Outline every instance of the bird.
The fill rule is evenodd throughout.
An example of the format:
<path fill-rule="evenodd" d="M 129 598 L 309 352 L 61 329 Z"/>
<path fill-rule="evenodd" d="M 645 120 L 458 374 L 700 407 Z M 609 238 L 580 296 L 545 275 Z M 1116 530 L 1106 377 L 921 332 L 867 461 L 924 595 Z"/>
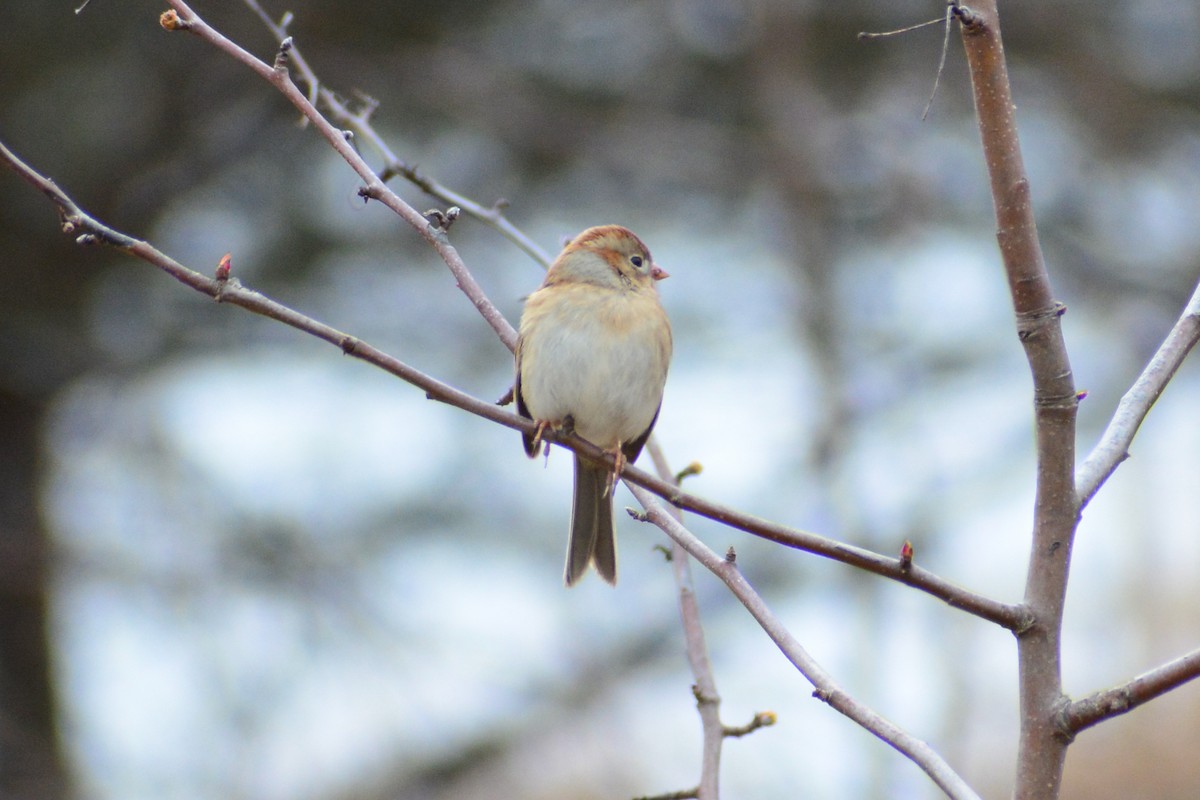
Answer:
<path fill-rule="evenodd" d="M 537 423 L 533 432 L 522 435 L 528 457 L 537 457 L 546 430 L 575 433 L 614 457 L 614 470 L 575 455 L 573 502 L 564 580 L 568 588 L 581 579 L 592 565 L 603 580 L 615 587 L 617 568 L 612 495 L 623 464 L 635 462 L 658 419 L 673 345 L 670 322 L 660 301 L 656 283 L 670 275 L 654 262 L 646 245 L 631 230 L 615 224 L 589 228 L 571 239 L 549 267 L 542 285 L 525 300 L 515 354 L 516 374 L 513 391 L 518 414 Z"/>

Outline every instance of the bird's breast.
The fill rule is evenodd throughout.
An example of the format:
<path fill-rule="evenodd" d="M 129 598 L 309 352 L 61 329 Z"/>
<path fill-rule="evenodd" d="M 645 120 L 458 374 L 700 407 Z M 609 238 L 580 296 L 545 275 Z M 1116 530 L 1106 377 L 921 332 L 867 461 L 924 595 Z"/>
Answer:
<path fill-rule="evenodd" d="M 612 291 L 589 285 L 560 285 L 538 291 L 529 298 L 522 321 L 522 394 L 533 418 L 559 422 L 571 415 L 578 435 L 607 450 L 641 435 L 650 425 L 661 401 L 671 350 L 669 325 L 653 292 Z"/>

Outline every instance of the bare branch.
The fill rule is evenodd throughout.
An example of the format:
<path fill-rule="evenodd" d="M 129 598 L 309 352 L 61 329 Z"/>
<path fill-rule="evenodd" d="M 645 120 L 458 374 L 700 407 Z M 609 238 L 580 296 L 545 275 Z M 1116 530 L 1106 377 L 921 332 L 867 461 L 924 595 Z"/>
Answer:
<path fill-rule="evenodd" d="M 1200 285 L 1198 285 L 1180 317 L 1146 367 L 1119 403 L 1113 417 L 1100 440 L 1078 469 L 1076 476 L 1078 502 L 1081 510 L 1129 454 L 1128 449 L 1147 415 L 1181 364 L 1200 338 Z"/>
<path fill-rule="evenodd" d="M 370 117 L 377 105 L 368 101 L 355 113 L 333 92 L 322 88 L 314 72 L 295 50 L 285 24 L 275 24 L 254 0 L 244 0 L 280 41 L 281 53 L 291 50 L 296 68 L 310 88 L 309 99 L 318 98 L 329 109 L 334 120 L 357 131 L 361 138 L 371 142 L 384 158 L 385 166 L 380 179 L 385 182 L 392 175 L 400 175 L 431 195 L 449 202 L 456 218 L 460 209 L 488 224 L 515 243 L 545 268 L 550 265 L 550 256 L 506 219 L 499 203 L 486 208 L 420 174 L 396 156 L 371 125 Z M 673 562 L 673 570 L 680 594 L 680 608 L 689 663 L 693 673 L 695 694 L 703 729 L 702 773 L 701 782 L 696 791 L 701 800 L 717 800 L 720 754 L 723 738 L 719 710 L 719 698 L 707 652 L 703 629 L 691 584 L 690 567 L 685 554 L 679 549 Z M 436 209 L 423 215 L 444 232 L 454 220 Z M 662 456 L 655 439 L 651 436 L 650 449 Z M 670 480 L 670 470 L 659 467 L 663 480 Z"/>
<path fill-rule="evenodd" d="M 1001 38 L 996 0 L 980 0 L 969 8 L 952 0 L 953 12 L 962 24 L 962 39 L 967 56 L 985 161 L 988 169 L 997 223 L 997 236 L 1017 322 L 1017 331 L 1032 373 L 1037 453 L 1037 472 L 1033 535 L 1024 601 L 1033 616 L 1032 624 L 1018 635 L 1021 719 L 1015 799 L 1058 797 L 1067 745 L 1058 735 L 1053 716 L 1062 703 L 1060 642 L 1063 610 L 1079 507 L 1074 484 L 1076 420 L 1078 400 L 1059 318 L 1066 308 L 1055 301 L 1040 246 L 1015 119 L 1015 110 Z"/>
<path fill-rule="evenodd" d="M 647 519 L 661 529 L 692 556 L 722 581 L 746 608 L 786 657 L 813 686 L 815 696 L 855 722 L 913 761 L 951 798 L 978 800 L 978 796 L 966 783 L 931 747 L 846 693 L 789 632 L 745 579 L 734 563 L 719 555 L 706 546 L 671 515 L 656 498 L 639 486 L 629 485 L 630 489 L 646 511 Z"/>
<path fill-rule="evenodd" d="M 428 396 L 513 429 L 533 433 L 536 426 L 531 421 L 448 386 L 363 342 L 243 287 L 234 279 L 219 280 L 207 277 L 176 262 L 147 243 L 110 228 L 84 213 L 64 191 L 28 166 L 0 142 L 0 160 L 57 204 L 64 221 L 64 230 L 82 244 L 101 242 L 113 245 L 165 271 L 184 284 L 214 298 L 282 322 L 338 346 L 344 352 L 371 363 L 426 391 Z M 903 569 L 899 560 L 808 532 L 767 521 L 679 490 L 678 486 L 625 463 L 622 476 L 680 507 L 756 536 L 866 570 L 908 584 L 969 613 L 1016 631 L 1026 626 L 1028 615 L 1023 607 L 1010 605 L 967 591 L 934 574 L 919 568 Z M 546 431 L 544 438 L 600 463 L 613 466 L 612 456 L 577 436 Z M 464 264 L 463 273 L 474 283 Z"/>
<path fill-rule="evenodd" d="M 517 430 L 533 430 L 530 421 L 501 409 L 492 403 L 474 397 L 444 383 L 375 348 L 366 342 L 319 322 L 242 285 L 238 279 L 230 275 L 230 262 L 227 257 L 218 264 L 212 279 L 179 263 L 147 243 L 105 225 L 87 214 L 52 181 L 33 170 L 0 142 L 0 160 L 27 182 L 47 195 L 59 208 L 64 233 L 73 236 L 79 244 L 103 243 L 113 246 L 159 268 L 184 284 L 220 302 L 238 306 L 288 325 L 334 345 L 344 353 L 376 366 L 424 390 L 428 398 L 440 401 Z"/>
<path fill-rule="evenodd" d="M 940 599 L 949 605 L 1016 632 L 1024 631 L 1031 623 L 1029 612 L 1023 605 L 1006 604 L 962 588 L 923 568 L 858 547 L 733 510 L 705 499 L 679 491 L 672 493 L 666 490 L 670 484 L 638 480 L 642 475 L 635 469 L 625 473 L 641 485 L 678 507 L 751 534 L 783 545 L 841 562 L 908 585 Z"/>
<path fill-rule="evenodd" d="M 672 569 L 678 592 L 680 614 L 685 640 L 685 651 L 693 679 L 693 691 L 701 721 L 703 738 L 700 782 L 696 790 L 699 800 L 716 800 L 719 793 L 719 770 L 725 730 L 720 717 L 720 697 L 716 685 L 695 593 L 688 554 L 678 543 L 673 541 L 670 553 Z M 672 476 L 672 471 L 657 440 L 651 439 L 648 449 L 659 476 Z M 682 478 L 682 472 L 671 481 L 677 486 Z M 670 512 L 677 516 L 681 513 L 674 509 Z"/>
<path fill-rule="evenodd" d="M 292 63 L 302 82 L 309 86 L 308 99 L 314 106 L 319 102 L 328 109 L 332 118 L 337 124 L 354 130 L 362 140 L 369 142 L 383 158 L 384 166 L 379 178 L 385 183 L 391 175 L 401 176 L 426 193 L 450 205 L 460 207 L 463 212 L 488 225 L 512 242 L 546 269 L 551 262 L 551 256 L 507 219 L 503 212 L 504 202 L 498 201 L 489 206 L 484 206 L 420 173 L 397 156 L 372 126 L 370 118 L 377 105 L 372 101 L 366 100 L 358 111 L 354 111 L 336 94 L 323 86 L 312 69 L 294 46 L 291 52 Z M 287 24 L 274 22 L 256 0 L 243 0 L 281 44 L 288 37 Z"/>
<path fill-rule="evenodd" d="M 752 534 L 795 548 L 843 562 L 907 584 L 939 598 L 953 606 L 1013 630 L 1022 630 L 1028 627 L 1029 614 L 1022 606 L 1005 604 L 968 591 L 922 569 L 902 569 L 899 561 L 812 534 L 768 522 L 680 492 L 640 471 L 632 468 L 624 473 L 682 509 L 689 510 Z M 290 80 L 228 40 L 199 19 L 182 0 L 168 0 L 186 17 L 189 30 L 247 64 L 285 94 L 306 116 L 367 183 L 361 193 L 383 202 L 416 227 L 437 250 L 453 273 L 460 286 L 511 350 L 515 345 L 516 333 L 482 291 L 444 235 L 382 184 L 334 126 L 319 113 Z M 569 447 L 579 453 L 594 458 L 598 450 L 578 437 L 551 437 L 546 438 Z M 302 63 L 292 46 L 291 61 L 297 64 Z M 467 208 L 473 205 L 465 198 L 455 198 Z M 282 34 L 282 28 L 272 28 Z"/>
<path fill-rule="evenodd" d="M 1070 703 L 1061 712 L 1060 723 L 1065 735 L 1071 736 L 1106 719 L 1124 714 L 1143 704 L 1200 676 L 1200 647 L 1155 669 L 1138 676 L 1127 683 Z"/>
<path fill-rule="evenodd" d="M 448 241 L 445 231 L 431 224 L 424 216 L 389 189 L 347 140 L 342 131 L 329 122 L 291 80 L 288 69 L 276 68 L 281 61 L 298 63 L 298 57 L 291 45 L 286 59 L 276 58 L 277 66 L 265 63 L 204 22 L 183 0 L 167 0 L 182 20 L 184 29 L 235 58 L 270 83 L 292 103 L 363 180 L 362 196 L 379 201 L 411 225 L 435 250 L 453 274 L 459 287 L 468 297 L 510 350 L 515 348 L 517 333 L 490 301 L 466 268 L 456 249 Z"/>
<path fill-rule="evenodd" d="M 756 713 L 754 717 L 745 725 L 733 727 L 727 726 L 723 729 L 724 736 L 734 738 L 743 737 L 761 728 L 773 726 L 777 722 L 777 717 L 775 713 L 770 711 Z"/>

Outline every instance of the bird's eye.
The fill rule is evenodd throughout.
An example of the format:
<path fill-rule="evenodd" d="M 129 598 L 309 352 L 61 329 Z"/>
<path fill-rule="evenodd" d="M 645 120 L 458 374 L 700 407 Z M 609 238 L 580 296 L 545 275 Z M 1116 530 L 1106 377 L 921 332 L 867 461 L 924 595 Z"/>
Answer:
<path fill-rule="evenodd" d="M 635 267 L 640 269 L 643 265 L 643 259 L 640 255 L 635 255 L 630 258 L 631 262 Z"/>

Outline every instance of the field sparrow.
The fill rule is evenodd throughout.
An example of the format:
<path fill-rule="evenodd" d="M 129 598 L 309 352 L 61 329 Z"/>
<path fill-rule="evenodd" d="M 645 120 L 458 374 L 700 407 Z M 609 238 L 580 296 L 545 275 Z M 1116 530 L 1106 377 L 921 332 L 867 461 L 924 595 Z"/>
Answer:
<path fill-rule="evenodd" d="M 536 433 L 523 435 L 527 455 L 535 458 L 545 429 L 570 430 L 615 456 L 618 467 L 636 459 L 648 438 L 659 412 L 672 348 L 671 329 L 654 284 L 668 275 L 654 263 L 644 243 L 626 228 L 608 225 L 590 228 L 571 240 L 552 264 L 541 287 L 527 298 L 520 324 L 514 393 L 519 414 L 539 423 Z M 612 496 L 617 473 L 576 456 L 574 498 L 564 583 L 571 587 L 593 564 L 605 582 L 616 584 L 616 560 Z"/>

